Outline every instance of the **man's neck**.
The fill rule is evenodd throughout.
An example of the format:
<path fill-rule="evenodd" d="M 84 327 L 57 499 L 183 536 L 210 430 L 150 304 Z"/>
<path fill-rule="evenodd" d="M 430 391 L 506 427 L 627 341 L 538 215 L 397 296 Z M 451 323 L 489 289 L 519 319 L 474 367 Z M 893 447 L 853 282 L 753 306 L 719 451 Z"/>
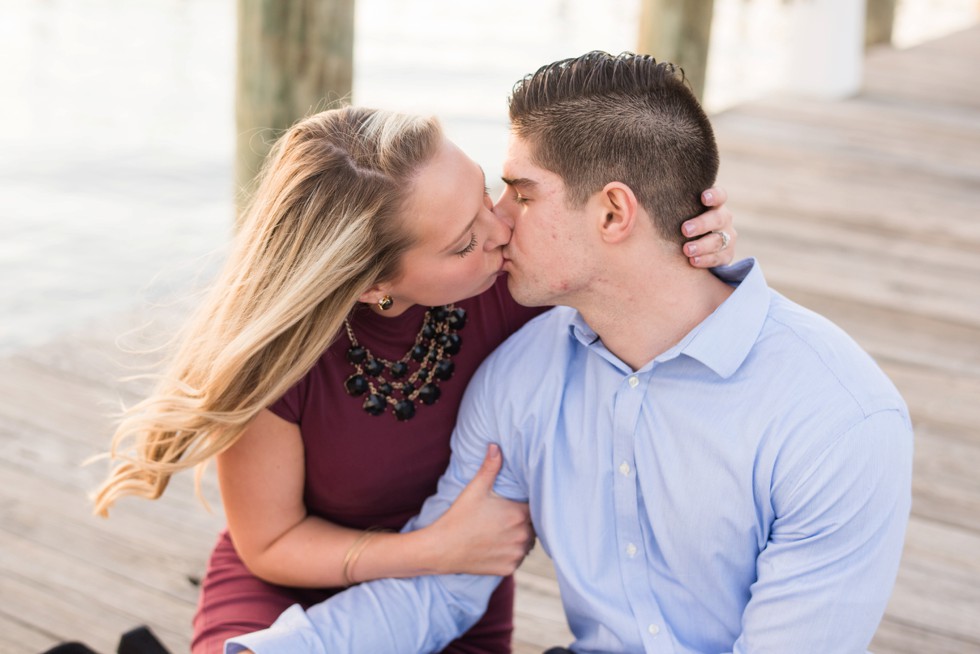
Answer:
<path fill-rule="evenodd" d="M 597 281 L 588 294 L 573 305 L 602 340 L 605 347 L 634 370 L 640 369 L 660 354 L 674 346 L 728 298 L 734 290 L 708 271 L 692 268 L 683 260 L 652 265 L 647 261 L 621 262 L 614 274 Z"/>

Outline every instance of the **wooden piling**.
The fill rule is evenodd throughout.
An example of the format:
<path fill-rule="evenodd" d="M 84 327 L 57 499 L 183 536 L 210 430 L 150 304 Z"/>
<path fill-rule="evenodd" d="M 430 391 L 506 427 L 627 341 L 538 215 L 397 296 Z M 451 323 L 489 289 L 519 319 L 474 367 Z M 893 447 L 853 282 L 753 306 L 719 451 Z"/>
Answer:
<path fill-rule="evenodd" d="M 354 0 L 238 0 L 238 23 L 236 113 L 237 144 L 236 163 L 236 190 L 240 209 L 244 191 L 252 181 L 275 138 L 298 119 L 350 96 L 352 87 L 353 63 Z"/>
<path fill-rule="evenodd" d="M 697 97 L 703 100 L 714 4 L 714 0 L 642 0 L 637 52 L 651 54 L 659 60 L 669 61 L 682 67 Z"/>

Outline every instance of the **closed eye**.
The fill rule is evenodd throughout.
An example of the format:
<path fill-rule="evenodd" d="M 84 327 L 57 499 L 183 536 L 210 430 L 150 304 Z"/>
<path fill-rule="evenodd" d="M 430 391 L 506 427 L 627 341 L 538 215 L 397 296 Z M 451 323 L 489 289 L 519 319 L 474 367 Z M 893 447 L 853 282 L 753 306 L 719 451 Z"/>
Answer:
<path fill-rule="evenodd" d="M 471 238 L 467 246 L 461 250 L 456 253 L 457 256 L 464 257 L 468 254 L 475 250 L 477 243 L 477 238 L 475 232 L 471 233 Z"/>

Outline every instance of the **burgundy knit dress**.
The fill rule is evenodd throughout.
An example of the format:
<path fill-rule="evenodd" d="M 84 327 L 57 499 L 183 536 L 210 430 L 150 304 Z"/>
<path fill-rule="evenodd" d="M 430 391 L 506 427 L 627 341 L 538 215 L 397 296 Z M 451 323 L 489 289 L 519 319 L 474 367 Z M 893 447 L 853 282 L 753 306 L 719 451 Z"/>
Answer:
<path fill-rule="evenodd" d="M 355 371 L 345 354 L 352 343 L 344 333 L 322 355 L 315 366 L 269 410 L 300 426 L 305 448 L 305 502 L 310 513 L 343 526 L 362 529 L 375 526 L 397 530 L 418 511 L 425 499 L 436 490 L 437 481 L 448 464 L 450 437 L 465 386 L 487 354 L 540 310 L 521 307 L 511 299 L 503 276 L 489 291 L 454 305 L 466 310 L 466 325 L 457 332 L 462 341 L 458 353 L 451 358 L 455 368 L 451 379 L 438 382 L 440 396 L 434 405 L 424 405 L 417 400 L 415 415 L 410 420 L 398 421 L 389 409 L 377 417 L 362 409 L 364 397 L 351 397 L 345 389 L 345 382 Z M 309 607 L 342 589 L 296 589 L 269 584 L 253 576 L 238 557 L 226 530 L 221 534 L 210 559 L 194 621 L 193 654 L 219 654 L 226 638 L 268 627 L 289 606 L 296 603 Z M 395 362 L 411 349 L 423 323 L 426 307 L 413 307 L 398 317 L 382 317 L 361 306 L 349 319 L 356 339 L 374 355 Z M 514 580 L 507 577 L 494 594 L 483 619 L 444 651 L 455 653 L 510 653 Z"/>

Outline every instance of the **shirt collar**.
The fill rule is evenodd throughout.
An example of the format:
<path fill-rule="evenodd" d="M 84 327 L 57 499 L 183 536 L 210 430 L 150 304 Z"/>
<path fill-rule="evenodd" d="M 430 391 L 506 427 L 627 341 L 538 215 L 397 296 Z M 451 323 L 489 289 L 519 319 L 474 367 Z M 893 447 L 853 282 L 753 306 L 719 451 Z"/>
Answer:
<path fill-rule="evenodd" d="M 714 268 L 712 272 L 723 281 L 735 286 L 735 291 L 720 306 L 692 331 L 690 340 L 684 338 L 682 353 L 699 361 L 723 378 L 729 377 L 740 367 L 757 341 L 769 311 L 771 296 L 760 266 L 754 258 L 748 258 L 730 266 Z"/>
<path fill-rule="evenodd" d="M 691 331 L 676 345 L 654 359 L 644 370 L 656 363 L 667 361 L 683 354 L 697 360 L 723 378 L 731 376 L 741 365 L 748 355 L 756 341 L 768 314 L 771 296 L 760 266 L 754 258 L 748 258 L 732 265 L 714 268 L 710 271 L 723 281 L 735 286 L 735 291 L 711 314 Z M 591 347 L 599 343 L 599 337 L 576 310 L 569 323 L 569 334 L 586 347 Z"/>

